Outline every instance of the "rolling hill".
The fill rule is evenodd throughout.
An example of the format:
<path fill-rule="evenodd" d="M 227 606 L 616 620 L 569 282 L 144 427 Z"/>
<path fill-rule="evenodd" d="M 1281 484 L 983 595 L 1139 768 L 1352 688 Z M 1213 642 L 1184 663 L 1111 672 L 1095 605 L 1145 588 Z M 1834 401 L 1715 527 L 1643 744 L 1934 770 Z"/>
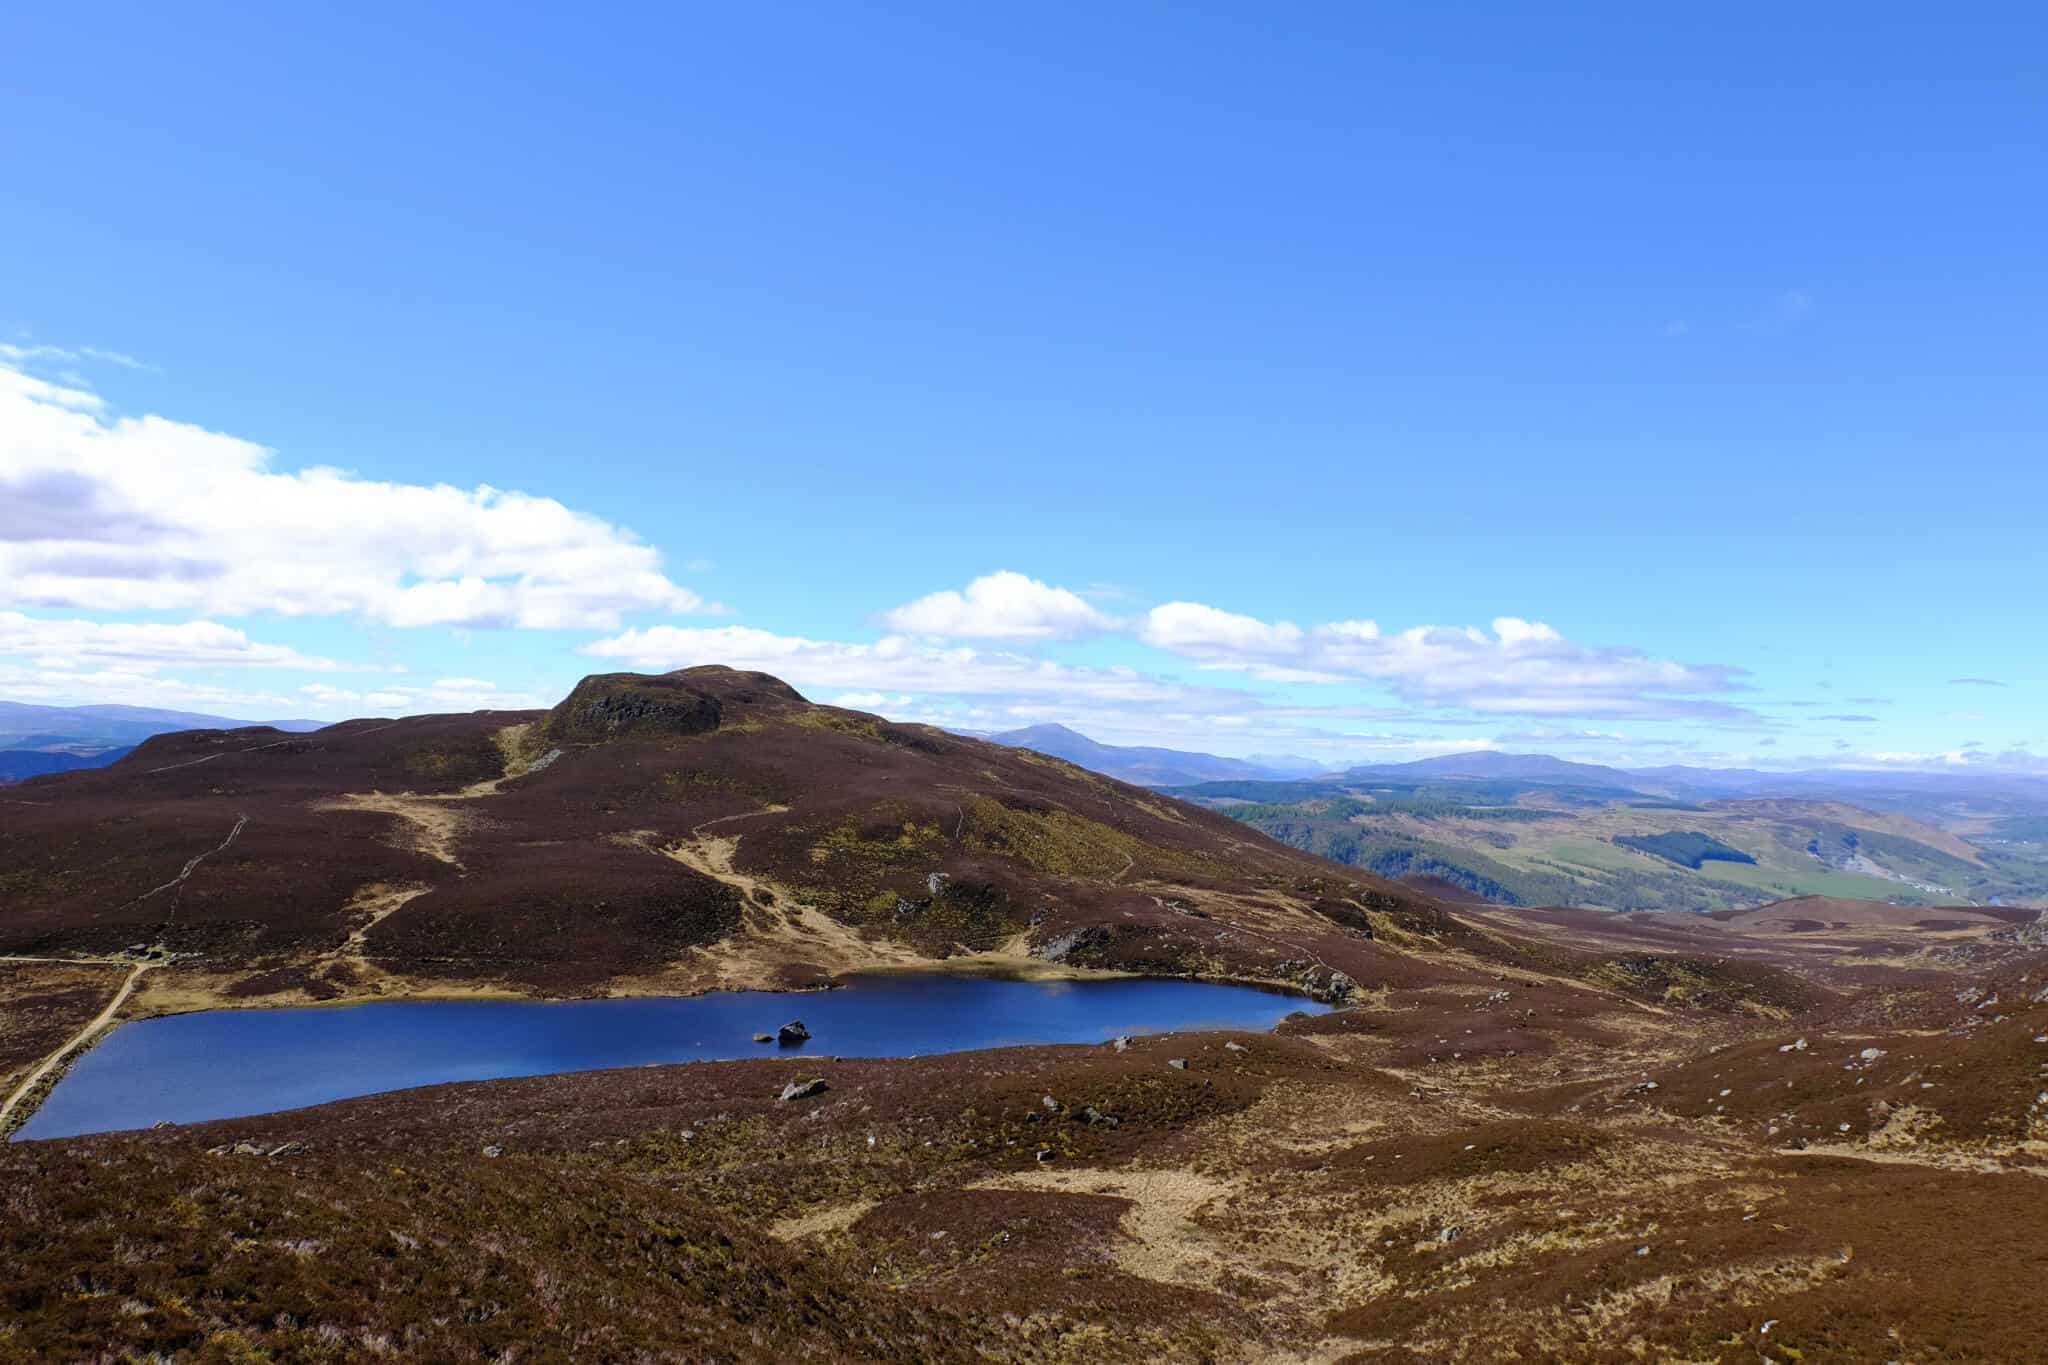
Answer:
<path fill-rule="evenodd" d="M 1174 792 L 1230 815 L 1294 847 L 1413 884 L 1426 877 L 1498 903 L 1618 909 L 1715 910 L 1815 894 L 1929 905 L 1958 902 L 2048 904 L 2048 856 L 2023 827 L 2010 839 L 1980 830 L 1970 839 L 1896 811 L 1873 811 L 1838 800 L 1811 798 L 1672 800 L 1583 784 L 1585 774 L 1552 772 L 1563 782 L 1469 776 L 1397 779 L 1373 771 L 1307 782 L 1197 784 Z"/>
<path fill-rule="evenodd" d="M 256 727 L 156 736 L 112 767 L 33 779 L 10 791 L 0 825 L 0 1088 L 66 1047 L 94 1018 L 408 995 L 657 993 L 735 986 L 818 987 L 859 968 L 1215 976 L 1316 993 L 1343 1006 L 1263 1034 L 1201 1031 L 912 1058 L 764 1057 L 429 1086 L 250 1118 L 0 1146 L 0 1357 L 1023 1361 L 1669 1359 L 2024 1359 L 2041 1334 L 2039 1037 L 2048 1026 L 2031 913 L 1822 901 L 1689 917 L 1444 903 L 1270 839 L 1229 817 L 1032 752 L 810 703 L 770 676 L 713 668 L 589 677 L 552 710 L 353 722 L 302 736 Z M 1428 785 L 1374 795 L 1396 818 L 1527 831 L 1581 806 L 1459 806 Z"/>
<path fill-rule="evenodd" d="M 1027 748 L 1139 786 L 1170 787 L 1229 779 L 1268 780 L 1309 776 L 1322 770 L 1307 760 L 1278 759 L 1262 762 L 1163 748 L 1104 745 L 1061 724 L 1044 724 L 986 736 L 994 742 L 1012 747 Z"/>
<path fill-rule="evenodd" d="M 31 776 L 108 765 L 123 757 L 138 743 L 152 736 L 184 730 L 245 726 L 248 722 L 195 713 L 116 705 L 62 707 L 0 701 L 0 783 L 15 782 Z M 274 729 L 308 731 L 320 728 L 325 722 L 306 720 L 268 722 Z"/>
<path fill-rule="evenodd" d="M 1233 821 L 1033 752 L 811 703 L 774 678 L 712 668 L 587 678 L 553 710 L 348 721 L 305 736 L 262 727 L 157 735 L 111 767 L 32 780 L 19 787 L 0 832 L 0 953 L 101 954 L 146 942 L 180 958 L 179 989 L 228 999 L 413 993 L 456 982 L 538 992 L 663 992 L 816 982 L 853 968 L 960 960 L 1038 970 L 1121 968 L 1283 982 L 1328 993 L 1348 970 L 1385 958 L 1422 971 L 1455 937 L 1455 926 L 1431 899 L 1272 841 Z"/>

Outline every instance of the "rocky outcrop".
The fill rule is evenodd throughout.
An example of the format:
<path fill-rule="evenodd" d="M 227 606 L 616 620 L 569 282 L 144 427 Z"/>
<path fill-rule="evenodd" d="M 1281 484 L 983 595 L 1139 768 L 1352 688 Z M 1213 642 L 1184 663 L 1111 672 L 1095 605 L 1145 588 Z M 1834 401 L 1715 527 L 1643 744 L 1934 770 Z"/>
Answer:
<path fill-rule="evenodd" d="M 719 699 L 676 675 L 649 676 L 626 674 L 587 676 L 550 714 L 545 728 L 548 738 L 559 743 L 596 743 L 630 733 L 661 731 L 679 735 L 695 735 L 717 730 L 724 712 Z"/>
<path fill-rule="evenodd" d="M 831 1088 L 823 1078 L 813 1078 L 805 1080 L 794 1080 L 785 1085 L 778 1097 L 778 1102 L 783 1103 L 813 1097 Z"/>

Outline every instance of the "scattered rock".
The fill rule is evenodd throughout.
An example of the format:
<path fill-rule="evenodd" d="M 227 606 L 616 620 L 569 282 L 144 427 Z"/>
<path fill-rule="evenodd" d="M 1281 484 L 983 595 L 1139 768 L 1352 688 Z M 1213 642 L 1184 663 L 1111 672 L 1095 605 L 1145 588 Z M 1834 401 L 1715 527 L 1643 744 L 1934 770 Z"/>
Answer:
<path fill-rule="evenodd" d="M 786 1102 L 811 1097 L 830 1089 L 824 1078 L 813 1078 L 808 1080 L 792 1081 L 785 1086 L 778 1097 L 778 1102 Z"/>
<path fill-rule="evenodd" d="M 1059 1108 L 1059 1104 L 1054 1097 L 1048 1094 L 1042 1097 L 1041 1102 L 1044 1109 L 1049 1112 L 1057 1112 Z"/>
<path fill-rule="evenodd" d="M 1463 1234 L 1462 1226 L 1450 1225 L 1439 1230 L 1436 1239 L 1439 1244 L 1449 1244 L 1459 1239 Z"/>
<path fill-rule="evenodd" d="M 786 1046 L 796 1045 L 810 1040 L 812 1036 L 811 1032 L 801 1020 L 793 1020 L 779 1027 L 776 1037 L 779 1044 Z"/>
<path fill-rule="evenodd" d="M 268 1155 L 272 1159 L 294 1156 L 302 1153 L 306 1150 L 304 1143 L 296 1141 L 289 1141 L 279 1144 L 269 1150 Z"/>
<path fill-rule="evenodd" d="M 231 1150 L 233 1155 L 239 1156 L 256 1157 L 266 1155 L 265 1149 L 246 1141 L 242 1141 L 234 1144 Z"/>
<path fill-rule="evenodd" d="M 1129 1036 L 1119 1036 L 1113 1040 L 1114 1050 L 1121 1053 L 1128 1050 L 1132 1040 Z"/>
<path fill-rule="evenodd" d="M 1795 1052 L 1805 1052 L 1808 1048 L 1808 1041 L 1802 1036 L 1794 1042 L 1782 1045 L 1777 1050 L 1782 1053 Z"/>
<path fill-rule="evenodd" d="M 1875 1047 L 1869 1047 L 1862 1050 L 1859 1055 L 1861 1059 L 1866 1062 L 1874 1061 L 1887 1055 L 1886 1050 Z"/>
<path fill-rule="evenodd" d="M 1055 1154 L 1052 1149 L 1046 1148 L 1039 1148 L 1035 1154 L 1035 1159 L 1040 1162 L 1048 1162 L 1054 1159 Z"/>
<path fill-rule="evenodd" d="M 1184 1071 L 1188 1069 L 1189 1062 L 1185 1059 L 1176 1058 L 1168 1060 L 1167 1065 L 1171 1068 Z"/>
<path fill-rule="evenodd" d="M 770 1043 L 775 1041 L 775 1035 L 763 1032 L 757 1032 L 752 1035 L 754 1042 L 761 1044 Z"/>
<path fill-rule="evenodd" d="M 1232 1041 L 1225 1044 L 1226 1050 L 1242 1053 L 1250 1051 L 1244 1044 Z"/>
<path fill-rule="evenodd" d="M 1057 937 L 1032 950 L 1033 954 L 1047 961 L 1065 962 L 1076 953 L 1102 949 L 1111 942 L 1112 936 L 1106 926 L 1093 925 Z"/>
<path fill-rule="evenodd" d="M 153 1129 L 163 1129 L 177 1126 L 175 1122 L 167 1119 L 157 1121 L 151 1125 Z"/>
<path fill-rule="evenodd" d="M 482 1154 L 485 1158 L 496 1159 L 502 1156 L 504 1149 L 499 1145 L 493 1144 L 482 1147 Z"/>

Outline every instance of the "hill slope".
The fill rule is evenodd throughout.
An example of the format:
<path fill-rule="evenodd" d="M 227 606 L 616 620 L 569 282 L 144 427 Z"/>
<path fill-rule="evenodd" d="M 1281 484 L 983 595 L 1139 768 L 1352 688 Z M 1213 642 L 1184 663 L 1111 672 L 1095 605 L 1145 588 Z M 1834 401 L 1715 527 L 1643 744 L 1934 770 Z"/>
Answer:
<path fill-rule="evenodd" d="M 1454 956 L 1455 923 L 1430 899 L 1286 847 L 1225 818 L 1035 753 L 812 703 L 768 676 L 706 667 L 662 676 L 619 674 L 588 677 L 554 710 L 350 721 L 304 737 L 261 727 L 156 736 L 113 767 L 24 783 L 0 832 L 0 953 L 66 955 L 155 944 L 182 961 L 146 983 L 143 1008 L 218 999 L 329 997 L 473 987 L 549 992 L 669 992 L 751 985 L 802 985 L 862 967 L 951 961 L 1043 971 L 1113 968 L 1285 982 L 1327 993 L 1346 972 L 1437 971 Z"/>
<path fill-rule="evenodd" d="M 309 736 L 217 729 L 151 740 L 114 768 L 36 779 L 11 791 L 0 826 L 0 949 L 61 957 L 157 943 L 172 956 L 0 963 L 0 1089 L 112 1008 L 137 1013 L 385 993 L 656 991 L 813 981 L 884 962 L 1071 972 L 1094 966 L 1249 977 L 1345 997 L 1347 1007 L 1259 1034 L 1173 1033 L 1113 1046 L 1028 1047 L 903 1059 L 759 1058 L 435 1086 L 221 1123 L 0 1147 L 0 1358 L 357 1359 L 1389 1360 L 2029 1359 L 2043 1332 L 2040 1064 L 2048 998 L 2023 911 L 1917 911 L 1825 900 L 1713 917 L 1441 905 L 1271 841 L 1225 818 L 1036 754 L 808 703 L 774 678 L 715 669 L 588 678 L 553 711 L 354 722 Z M 812 1095 L 778 1098 L 796 1075 L 827 1082 Z"/>

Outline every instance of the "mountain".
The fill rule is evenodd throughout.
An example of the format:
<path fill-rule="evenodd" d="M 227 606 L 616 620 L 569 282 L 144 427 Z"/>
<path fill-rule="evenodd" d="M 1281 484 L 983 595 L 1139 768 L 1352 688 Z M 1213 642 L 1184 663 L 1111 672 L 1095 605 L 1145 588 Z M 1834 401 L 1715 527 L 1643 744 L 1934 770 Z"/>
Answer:
<path fill-rule="evenodd" d="M 131 751 L 133 746 L 115 746 L 104 749 L 81 752 L 27 748 L 17 749 L 0 749 L 0 783 L 16 782 L 30 777 L 82 768 L 104 766 L 117 761 Z"/>
<path fill-rule="evenodd" d="M 127 754 L 136 744 L 155 735 L 191 729 L 229 729 L 249 726 L 251 722 L 194 713 L 115 705 L 60 707 L 0 701 L 0 785 L 36 775 L 109 765 Z M 320 729 L 326 722 L 307 720 L 265 722 L 278 730 L 302 732 Z"/>
<path fill-rule="evenodd" d="M 1688 787 L 1685 801 L 1598 782 L 1603 770 L 1517 758 L 1494 769 L 1539 776 L 1491 777 L 1402 765 L 1301 782 L 1212 782 L 1172 789 L 1174 795 L 1214 808 L 1290 845 L 1430 892 L 1451 885 L 1461 895 L 1513 905 L 1557 905 L 1616 910 L 1722 910 L 1808 894 L 1926 906 L 1954 903 L 2048 905 L 2048 801 L 1988 806 L 1979 799 L 1946 804 L 1875 787 L 1850 792 L 1825 784 L 1797 788 L 1803 795 L 1710 794 Z"/>
<path fill-rule="evenodd" d="M 1245 761 L 1281 779 L 1310 777 L 1331 772 L 1334 766 L 1327 762 L 1300 755 L 1254 753 L 1246 757 Z"/>
<path fill-rule="evenodd" d="M 1373 777 L 1462 779 L 1524 781 L 1541 785 L 1569 785 L 1627 790 L 1643 787 L 1638 776 L 1619 769 L 1558 759 L 1547 755 L 1506 753 L 1488 750 L 1477 750 L 1397 764 L 1354 767 L 1339 776 L 1353 780 Z"/>
<path fill-rule="evenodd" d="M 1277 764 L 1162 748 L 1103 745 L 1061 724 L 1043 724 L 986 736 L 996 743 L 1047 754 L 1126 782 L 1149 787 L 1172 787 L 1219 780 L 1256 780 L 1292 777 L 1324 770 L 1310 760 L 1282 760 Z"/>
<path fill-rule="evenodd" d="M 0 747 L 17 748 L 32 747 L 24 741 L 32 737 L 54 744 L 128 744 L 171 731 L 199 729 L 227 729 L 263 724 L 282 730 L 300 732 L 320 729 L 329 722 L 310 720 L 255 722 L 205 714 L 117 705 L 56 706 L 0 701 Z"/>
<path fill-rule="evenodd" d="M 1038 753 L 812 703 L 768 676 L 709 667 L 656 676 L 617 674 L 588 677 L 555 709 L 348 722 L 301 736 L 266 727 L 159 734 L 110 767 L 29 780 L 0 831 L 0 953 L 102 953 L 149 941 L 204 967 L 205 991 L 333 995 L 413 992 L 456 980 L 538 992 L 667 991 L 819 981 L 855 968 L 973 956 L 1018 968 L 1126 967 L 1333 988 L 1345 965 L 1391 954 L 1402 933 L 1452 931 L 1434 901 L 1254 835 L 1236 823 Z M 1376 922 L 1387 928 L 1380 941 L 1348 936 Z"/>
<path fill-rule="evenodd" d="M 2034 914 L 1807 899 L 1758 913 L 1676 916 L 1443 903 L 1277 842 L 1216 812 L 1045 755 L 809 702 L 772 676 L 704 668 L 587 677 L 554 709 L 346 723 L 303 735 L 260 726 L 159 735 L 111 767 L 35 778 L 10 791 L 0 825 L 0 1096 L 96 1035 L 99 1018 L 408 996 L 655 995 L 734 987 L 820 988 L 864 968 L 1029 975 L 1045 1013 L 1107 972 L 1235 980 L 1322 997 L 1268 1034 L 1203 1028 L 1149 1034 L 1140 1008 L 1118 1041 L 871 1059 L 810 1052 L 428 1086 L 253 1117 L 0 1146 L 0 1237 L 11 1359 L 643 1359 L 969 1361 L 1736 1359 L 1767 1340 L 1772 1359 L 2028 1359 L 2048 1326 L 2038 1302 L 2038 1228 L 2048 1220 L 2036 1073 L 2048 1024 Z M 1367 787 L 1405 820 L 1519 784 L 1432 777 Z M 806 1011 L 800 996 L 745 1010 L 768 1026 Z"/>

